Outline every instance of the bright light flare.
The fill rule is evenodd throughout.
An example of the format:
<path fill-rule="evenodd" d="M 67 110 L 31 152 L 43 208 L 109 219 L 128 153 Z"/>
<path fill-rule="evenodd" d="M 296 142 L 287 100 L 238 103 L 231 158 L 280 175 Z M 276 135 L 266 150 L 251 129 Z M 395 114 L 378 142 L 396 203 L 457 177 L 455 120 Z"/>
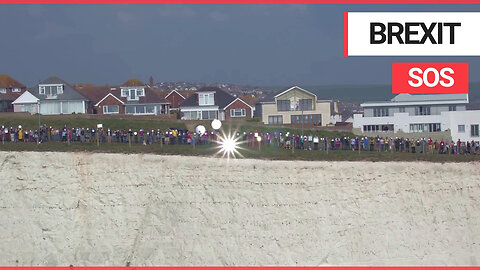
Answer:
<path fill-rule="evenodd" d="M 238 155 L 242 156 L 241 155 L 238 150 L 241 149 L 240 146 L 240 142 L 237 141 L 241 138 L 240 137 L 236 137 L 232 135 L 222 135 L 224 136 L 219 136 L 217 141 L 219 150 L 217 154 L 222 154 L 222 157 L 226 157 L 228 158 L 232 157 L 235 158 L 237 154 Z"/>

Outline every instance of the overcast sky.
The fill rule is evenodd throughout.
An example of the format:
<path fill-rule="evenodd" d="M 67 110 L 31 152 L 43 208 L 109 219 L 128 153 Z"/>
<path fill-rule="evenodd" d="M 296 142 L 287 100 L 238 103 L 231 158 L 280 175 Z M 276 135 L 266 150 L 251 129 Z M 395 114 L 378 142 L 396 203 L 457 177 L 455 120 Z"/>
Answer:
<path fill-rule="evenodd" d="M 0 8 L 1 58 L 0 73 L 6 73 L 30 86 L 51 75 L 59 76 L 71 83 L 84 82 L 98 85 L 122 83 L 129 78 L 135 77 L 147 82 L 150 75 L 157 81 L 185 81 L 224 82 L 262 86 L 354 84 L 389 84 L 391 79 L 391 61 L 468 61 L 470 65 L 470 81 L 480 81 L 475 77 L 480 71 L 480 57 L 343 57 L 343 11 L 480 11 L 480 5 L 246 5 L 10 5 L 2 4 Z"/>

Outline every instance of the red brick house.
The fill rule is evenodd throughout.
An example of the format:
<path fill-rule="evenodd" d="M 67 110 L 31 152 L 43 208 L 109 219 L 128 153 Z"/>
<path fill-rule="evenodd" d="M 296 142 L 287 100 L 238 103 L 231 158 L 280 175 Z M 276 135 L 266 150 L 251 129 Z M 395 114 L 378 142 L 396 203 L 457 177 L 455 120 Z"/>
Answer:
<path fill-rule="evenodd" d="M 0 74 L 0 112 L 14 112 L 12 102 L 15 100 L 26 91 L 26 86 L 19 82 L 13 78 L 6 74 Z"/>
<path fill-rule="evenodd" d="M 177 90 L 175 89 L 168 92 L 169 91 L 162 91 L 158 92 L 159 95 L 167 100 L 170 104 L 170 110 L 178 110 L 179 108 L 179 104 L 189 97 L 195 93 L 195 91 L 189 90 Z"/>
<path fill-rule="evenodd" d="M 170 105 L 166 99 L 161 97 L 150 88 L 134 78 L 127 81 L 127 82 L 120 86 L 85 87 L 78 89 L 81 93 L 88 97 L 92 102 L 88 113 L 97 114 L 105 114 L 150 115 L 168 114 Z"/>
<path fill-rule="evenodd" d="M 113 94 L 111 93 L 106 94 L 103 98 L 93 105 L 97 110 L 97 114 L 125 114 L 125 103 L 119 98 Z"/>
<path fill-rule="evenodd" d="M 179 106 L 181 119 L 186 120 L 209 120 L 216 119 L 223 120 L 244 119 L 253 117 L 253 107 L 241 99 L 233 96 L 217 87 L 203 87 L 198 90 L 192 95 L 183 101 Z"/>
<path fill-rule="evenodd" d="M 249 104 L 242 99 L 240 98 L 236 98 L 224 108 L 225 114 L 225 120 L 246 119 L 251 118 L 253 117 L 254 107 Z"/>

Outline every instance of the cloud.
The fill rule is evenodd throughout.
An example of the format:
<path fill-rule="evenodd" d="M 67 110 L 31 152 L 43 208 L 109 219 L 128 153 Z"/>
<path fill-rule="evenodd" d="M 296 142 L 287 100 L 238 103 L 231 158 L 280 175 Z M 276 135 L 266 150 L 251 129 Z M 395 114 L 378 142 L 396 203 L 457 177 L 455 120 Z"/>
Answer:
<path fill-rule="evenodd" d="M 222 22 L 227 20 L 230 19 L 230 16 L 227 14 L 223 12 L 217 11 L 213 11 L 209 13 L 209 16 L 213 21 Z"/>
<path fill-rule="evenodd" d="M 304 15 L 308 14 L 309 10 L 308 9 L 308 5 L 302 4 L 293 4 L 287 6 L 287 10 L 289 13 L 293 13 L 295 15 Z"/>
<path fill-rule="evenodd" d="M 160 17 L 169 18 L 177 18 L 181 19 L 192 18 L 196 17 L 196 13 L 193 9 L 179 6 L 175 7 L 164 5 L 163 5 L 159 8 L 158 9 L 158 13 Z"/>
<path fill-rule="evenodd" d="M 72 34 L 73 30 L 72 28 L 67 27 L 63 25 L 55 24 L 47 22 L 43 30 L 39 32 L 35 35 L 33 37 L 34 40 L 45 40 L 54 37 L 59 37 L 68 35 Z"/>
<path fill-rule="evenodd" d="M 118 11 L 116 15 L 118 20 L 122 23 L 127 24 L 129 24 L 135 21 L 136 19 L 136 17 L 131 13 L 121 10 L 119 11 Z"/>
<path fill-rule="evenodd" d="M 40 5 L 27 5 L 27 14 L 32 17 L 39 17 L 43 16 L 44 10 L 44 8 Z"/>

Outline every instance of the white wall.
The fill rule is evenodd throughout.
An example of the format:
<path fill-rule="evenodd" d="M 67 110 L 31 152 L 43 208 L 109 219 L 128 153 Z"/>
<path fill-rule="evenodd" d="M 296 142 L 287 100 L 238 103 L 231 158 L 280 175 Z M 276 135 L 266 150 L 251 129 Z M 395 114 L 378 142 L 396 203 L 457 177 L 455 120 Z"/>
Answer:
<path fill-rule="evenodd" d="M 480 140 L 480 137 L 471 137 L 471 125 L 477 124 L 478 126 L 480 123 L 480 110 L 472 110 L 470 111 L 458 111 L 446 112 L 442 113 L 445 119 L 445 124 L 448 125 L 451 131 L 452 140 L 456 141 L 459 139 L 462 141 L 469 141 L 473 140 L 477 141 Z M 465 125 L 465 132 L 461 133 L 458 132 L 458 125 Z"/>
<path fill-rule="evenodd" d="M 66 114 L 79 113 L 85 113 L 85 105 L 83 101 L 41 101 L 40 106 L 40 113 L 46 115 Z"/>
<path fill-rule="evenodd" d="M 395 133 L 401 131 L 408 133 L 410 132 L 410 124 L 421 123 L 440 123 L 442 131 L 451 130 L 452 139 L 455 141 L 459 139 L 462 141 L 480 140 L 480 137 L 471 137 L 471 125 L 476 124 L 480 124 L 480 110 L 472 110 L 470 111 L 449 111 L 443 112 L 439 115 L 432 115 L 410 116 L 406 113 L 396 113 L 392 116 L 386 117 L 365 117 L 361 114 L 354 114 L 353 128 L 358 128 L 362 129 L 364 125 L 378 125 L 393 124 Z M 459 133 L 458 131 L 458 125 L 465 125 L 465 133 Z"/>
<path fill-rule="evenodd" d="M 291 124 L 291 115 L 302 115 L 302 111 L 277 111 L 277 103 L 261 103 L 262 109 L 262 122 L 265 124 L 269 124 L 269 116 L 282 116 L 283 120 L 283 124 Z M 321 124 L 323 127 L 331 123 L 330 101 L 318 101 L 315 105 L 315 109 L 308 111 L 303 111 L 303 115 L 320 114 L 322 119 Z"/>
<path fill-rule="evenodd" d="M 38 113 L 38 104 L 14 104 L 14 112 L 28 112 L 32 114 L 34 114 Z"/>

